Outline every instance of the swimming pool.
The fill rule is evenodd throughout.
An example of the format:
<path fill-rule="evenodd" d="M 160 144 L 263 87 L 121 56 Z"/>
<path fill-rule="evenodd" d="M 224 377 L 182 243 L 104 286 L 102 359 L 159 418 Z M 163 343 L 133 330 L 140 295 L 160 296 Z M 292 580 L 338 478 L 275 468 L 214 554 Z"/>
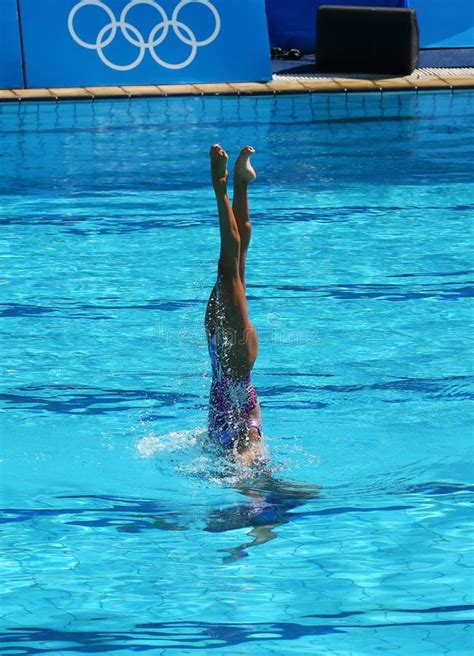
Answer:
<path fill-rule="evenodd" d="M 184 98 L 87 103 L 0 105 L 2 237 L 1 342 L 3 565 L 2 641 L 5 654 L 149 653 L 186 654 L 464 654 L 472 653 L 472 537 L 468 512 L 472 505 L 472 352 L 466 334 L 471 315 L 473 172 L 473 92 L 414 94 L 402 94 L 223 99 Z M 200 445 L 206 420 L 209 368 L 202 329 L 203 313 L 216 266 L 217 228 L 208 172 L 208 146 L 218 140 L 234 155 L 246 142 L 255 145 L 258 179 L 252 190 L 254 230 L 247 271 L 250 312 L 260 335 L 260 352 L 253 378 L 259 393 L 274 469 L 272 477 L 251 478 L 214 457 Z"/>

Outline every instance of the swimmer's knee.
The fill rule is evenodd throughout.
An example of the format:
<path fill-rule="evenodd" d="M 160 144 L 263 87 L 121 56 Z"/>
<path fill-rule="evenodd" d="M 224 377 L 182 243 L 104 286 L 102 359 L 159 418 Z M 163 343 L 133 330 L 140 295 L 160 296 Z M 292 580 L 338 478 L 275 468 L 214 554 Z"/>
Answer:
<path fill-rule="evenodd" d="M 238 253 L 236 257 L 226 257 L 220 256 L 218 264 L 218 270 L 221 282 L 232 282 L 236 280 L 240 279 Z"/>

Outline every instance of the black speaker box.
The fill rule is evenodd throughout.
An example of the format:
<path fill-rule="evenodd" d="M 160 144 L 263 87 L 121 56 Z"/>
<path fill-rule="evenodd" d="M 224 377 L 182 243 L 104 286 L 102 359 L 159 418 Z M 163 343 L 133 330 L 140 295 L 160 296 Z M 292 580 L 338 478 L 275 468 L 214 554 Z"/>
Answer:
<path fill-rule="evenodd" d="M 417 67 L 419 54 L 419 32 L 416 11 L 411 9 L 337 6 L 324 5 L 319 8 L 317 19 L 316 65 L 319 71 L 330 72 L 382 73 L 404 75 L 410 74 Z"/>

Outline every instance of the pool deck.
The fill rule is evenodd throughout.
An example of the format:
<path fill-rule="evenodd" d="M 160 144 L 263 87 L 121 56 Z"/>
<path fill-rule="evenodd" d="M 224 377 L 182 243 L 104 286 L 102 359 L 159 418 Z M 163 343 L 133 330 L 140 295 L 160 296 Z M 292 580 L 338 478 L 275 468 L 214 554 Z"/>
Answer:
<path fill-rule="evenodd" d="M 119 86 L 18 89 L 0 89 L 0 102 L 80 100 L 111 99 L 141 97 L 192 96 L 237 96 L 318 93 L 390 92 L 413 91 L 417 92 L 439 90 L 474 89 L 474 68 L 433 68 L 431 69 L 416 69 L 410 76 L 400 77 L 365 75 L 345 75 L 341 76 L 317 74 L 274 74 L 272 81 L 259 83 L 182 84 L 174 85 Z"/>

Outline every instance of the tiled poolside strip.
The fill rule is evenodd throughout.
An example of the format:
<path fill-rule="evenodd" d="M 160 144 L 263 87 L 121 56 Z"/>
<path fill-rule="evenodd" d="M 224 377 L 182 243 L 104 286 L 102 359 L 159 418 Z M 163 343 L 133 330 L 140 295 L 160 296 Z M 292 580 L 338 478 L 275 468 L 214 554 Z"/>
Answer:
<path fill-rule="evenodd" d="M 357 79 L 350 77 L 303 77 L 295 78 L 281 76 L 267 83 L 240 83 L 122 86 L 64 88 L 14 89 L 0 89 L 0 101 L 78 100 L 85 100 L 142 97 L 169 96 L 262 95 L 329 92 L 340 93 L 363 92 L 449 90 L 474 88 L 474 75 L 443 75 L 442 70 L 438 74 L 429 76 L 425 75 L 417 77 L 412 76 L 393 78 L 367 79 Z"/>

